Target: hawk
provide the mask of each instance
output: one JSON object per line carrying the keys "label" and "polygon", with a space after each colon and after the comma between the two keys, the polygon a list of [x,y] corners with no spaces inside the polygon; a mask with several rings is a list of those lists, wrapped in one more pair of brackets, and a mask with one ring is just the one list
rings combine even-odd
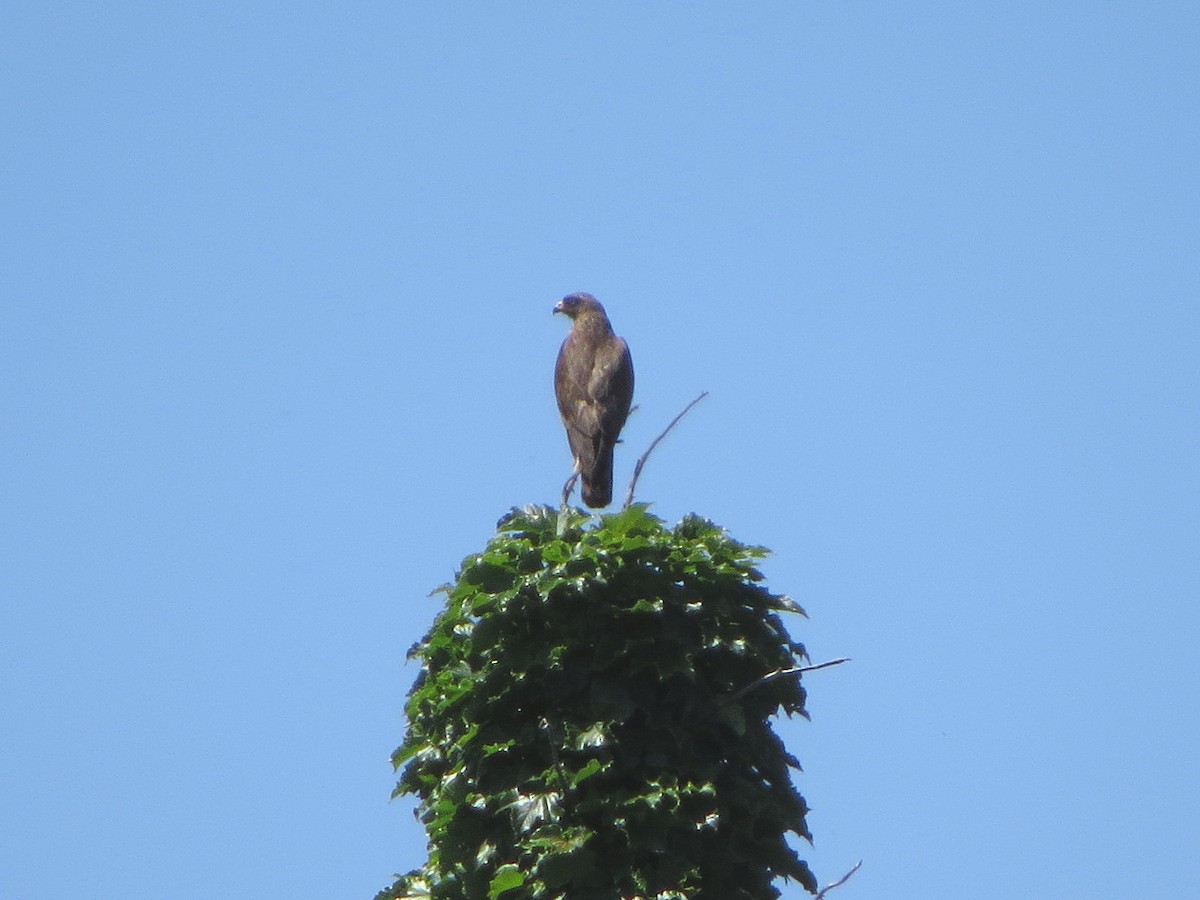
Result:
{"label": "hawk", "polygon": [[572,327],[558,353],[554,380],[557,403],[574,460],[574,476],[582,479],[582,500],[588,507],[597,508],[607,506],[612,500],[613,450],[631,407],[634,379],[631,356],[625,340],[614,334],[604,308],[591,294],[581,292],[567,295],[554,308],[554,313],[562,313],[572,319]]}

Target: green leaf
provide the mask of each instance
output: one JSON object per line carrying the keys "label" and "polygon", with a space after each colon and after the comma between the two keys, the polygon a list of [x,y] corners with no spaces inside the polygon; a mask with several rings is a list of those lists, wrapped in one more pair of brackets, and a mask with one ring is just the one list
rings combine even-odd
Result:
{"label": "green leaf", "polygon": [[539,863],[537,873],[547,886],[552,889],[557,889],[571,884],[589,886],[595,883],[597,874],[596,870],[597,862],[595,856],[586,846],[568,853],[546,854]]}
{"label": "green leaf", "polygon": [[651,599],[639,599],[633,606],[630,611],[637,613],[650,613],[655,614],[662,613],[663,609],[663,600],[659,598]]}
{"label": "green leaf", "polygon": [[552,821],[556,817],[560,796],[556,793],[550,792],[542,794],[519,795],[517,799],[506,806],[514,813],[518,830],[522,832],[529,832],[541,822]]}
{"label": "green leaf", "polygon": [[740,737],[745,734],[746,728],[746,720],[744,710],[739,706],[735,704],[727,704],[720,707],[719,712],[719,718],[733,730],[736,735]]}
{"label": "green leaf", "polygon": [[463,583],[474,586],[487,593],[497,593],[511,587],[515,580],[515,574],[510,567],[510,562],[507,557],[497,554],[490,554],[478,558],[462,575]]}
{"label": "green leaf", "polygon": [[565,562],[570,559],[572,554],[570,546],[565,541],[559,540],[548,542],[548,543],[541,548],[541,555],[543,560],[547,563],[553,565],[557,565]]}
{"label": "green leaf", "polygon": [[596,723],[580,733],[576,740],[576,749],[583,749],[591,747],[602,747],[609,743],[610,739],[604,727],[601,723]]}
{"label": "green leaf", "polygon": [[488,894],[488,900],[496,900],[504,892],[524,886],[525,878],[521,871],[514,864],[505,864],[499,868],[489,883]]}
{"label": "green leaf", "polygon": [[572,785],[577,786],[585,780],[603,769],[604,765],[599,759],[591,759],[577,772],[572,777]]}

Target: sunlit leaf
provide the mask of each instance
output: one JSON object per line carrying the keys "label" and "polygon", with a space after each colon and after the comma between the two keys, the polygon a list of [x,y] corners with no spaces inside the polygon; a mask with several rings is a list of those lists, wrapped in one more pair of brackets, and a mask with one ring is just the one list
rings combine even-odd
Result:
{"label": "sunlit leaf", "polygon": [[523,886],[525,882],[525,877],[515,865],[505,864],[497,869],[488,886],[488,900],[497,900],[503,893]]}
{"label": "sunlit leaf", "polygon": [[577,772],[572,777],[572,783],[575,787],[585,780],[603,769],[604,765],[597,759],[591,759]]}

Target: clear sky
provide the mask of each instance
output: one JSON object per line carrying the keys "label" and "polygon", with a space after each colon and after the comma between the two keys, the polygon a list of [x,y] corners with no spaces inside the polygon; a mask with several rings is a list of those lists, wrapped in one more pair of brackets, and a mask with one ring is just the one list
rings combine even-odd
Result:
{"label": "clear sky", "polygon": [[278,896],[365,900],[426,855],[408,801],[388,802],[404,696],[416,672],[403,658],[439,608],[427,594],[484,543],[510,505],[554,501],[571,464],[550,389],[553,360],[567,325],[550,307],[570,290],[595,292],[634,353],[638,406],[617,457],[619,487],[647,442],[701,389],[712,392],[651,457],[639,494],[670,522],[693,510],[772,550],[768,582],[809,609],[793,629],[816,661],[850,655],[854,663],[809,676],[812,719],[779,726],[799,759],[816,845],[805,853],[823,884],[865,859],[844,900],[1176,898],[1200,880],[1200,662],[1200,176],[1200,6],[1192,2],[335,3],[10,3],[0,35],[0,722],[0,898],[249,899]]}

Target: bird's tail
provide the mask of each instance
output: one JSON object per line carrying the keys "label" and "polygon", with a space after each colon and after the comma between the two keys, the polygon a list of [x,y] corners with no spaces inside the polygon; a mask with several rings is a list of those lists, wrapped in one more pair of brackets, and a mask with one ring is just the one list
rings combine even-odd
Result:
{"label": "bird's tail", "polygon": [[601,508],[610,505],[612,498],[613,464],[614,453],[612,445],[600,451],[590,469],[581,473],[582,486],[581,491],[583,501],[589,508]]}

